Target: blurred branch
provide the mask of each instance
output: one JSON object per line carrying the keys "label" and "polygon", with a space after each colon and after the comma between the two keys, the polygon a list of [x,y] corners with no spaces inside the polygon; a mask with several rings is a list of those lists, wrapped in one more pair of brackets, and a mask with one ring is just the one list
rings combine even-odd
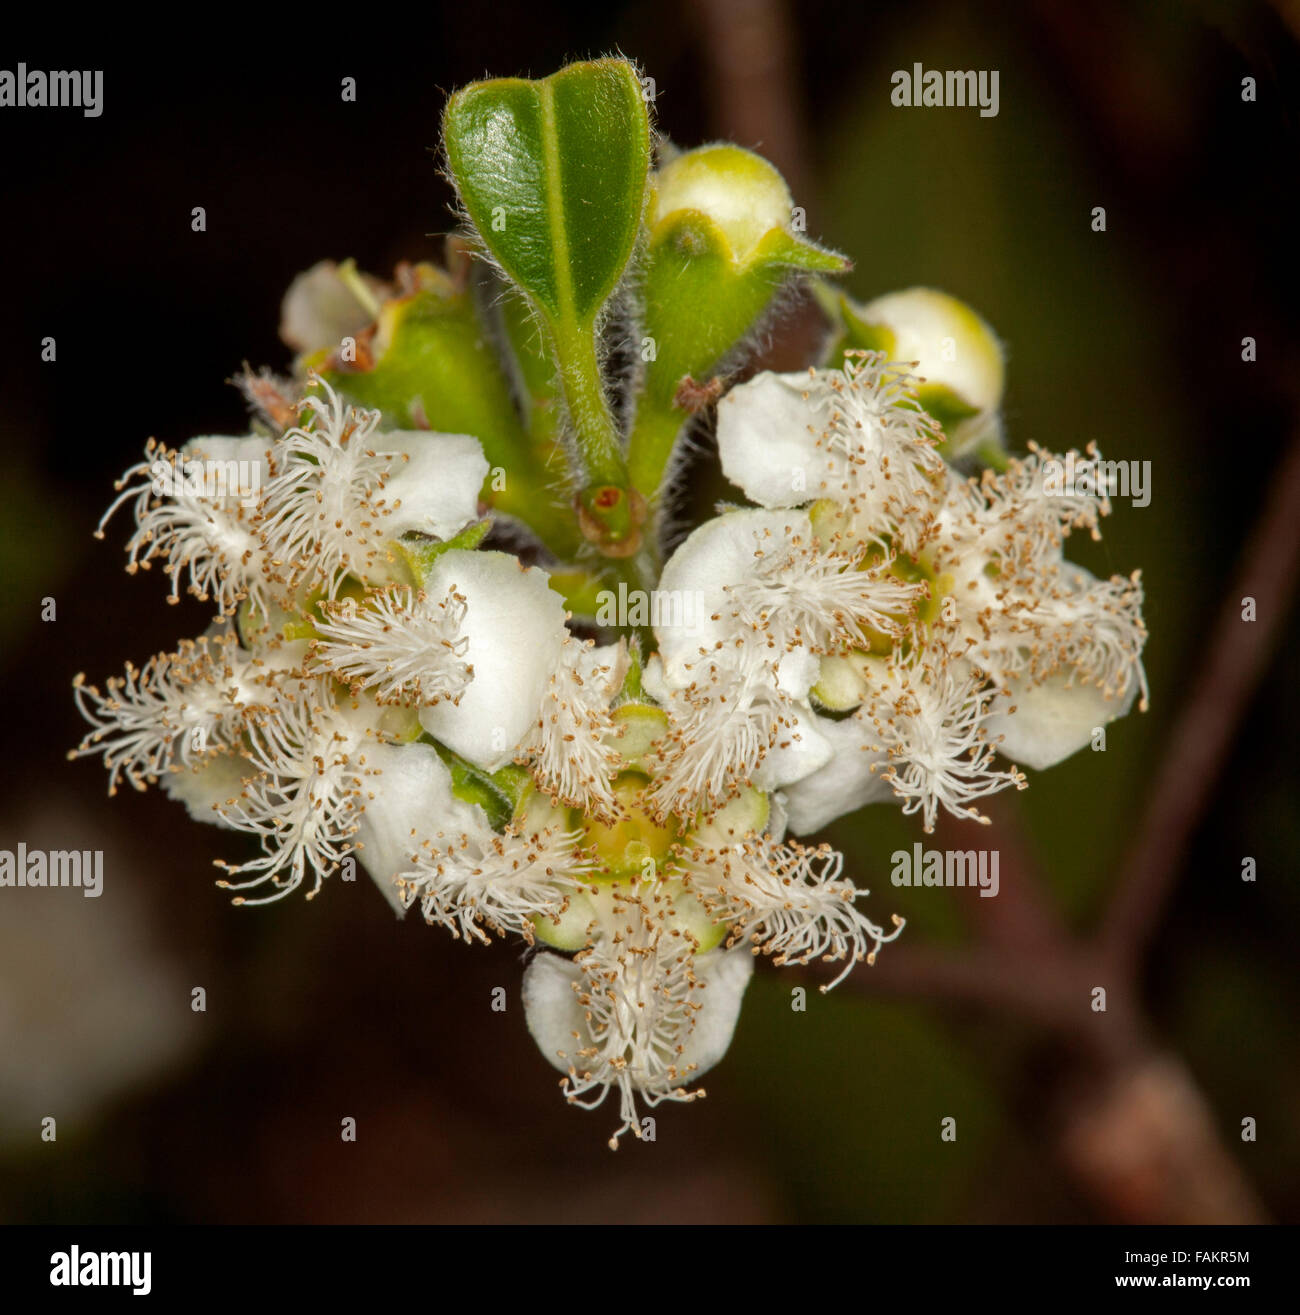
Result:
{"label": "blurred branch", "polygon": [[1271,5],[1295,40],[1300,43],[1300,0],[1271,0]]}
{"label": "blurred branch", "polygon": [[[795,30],[782,0],[697,0],[685,8],[700,29],[704,82],[711,98],[710,117],[717,136],[759,151],[781,171],[795,200],[813,220],[816,210],[807,127],[803,114]],[[825,318],[811,297],[802,294],[785,307],[778,333],[765,343],[756,366],[777,371],[802,369],[812,361],[825,331]]]}
{"label": "blurred branch", "polygon": [[782,0],[703,0],[688,7],[702,26],[702,54],[708,70],[705,82],[712,98],[711,116],[721,136],[758,150],[781,171],[801,205],[810,210],[807,134],[800,109],[801,103],[793,29]]}
{"label": "blurred branch", "polygon": [[[1243,556],[1234,588],[1225,600],[1191,694],[1177,720],[1136,840],[1125,862],[1102,931],[1103,950],[1122,972],[1132,973],[1167,900],[1196,825],[1226,762],[1235,732],[1266,667],[1295,592],[1300,564],[1300,436],[1298,432],[1271,483],[1270,500]],[[1255,598],[1257,621],[1242,620],[1242,598]]]}

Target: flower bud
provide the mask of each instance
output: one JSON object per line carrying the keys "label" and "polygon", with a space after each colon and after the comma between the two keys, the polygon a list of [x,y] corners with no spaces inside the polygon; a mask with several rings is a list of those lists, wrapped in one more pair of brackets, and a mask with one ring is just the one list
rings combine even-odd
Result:
{"label": "flower bud", "polygon": [[792,221],[793,199],[781,175],[769,162],[750,152],[732,145],[712,145],[681,154],[657,173],[652,231],[681,212],[692,211],[707,218],[726,239],[734,265],[750,264],[759,245],[770,232],[787,232]]}
{"label": "flower bud", "polygon": [[864,305],[841,301],[844,335],[836,344],[836,356],[854,348],[883,351],[891,361],[906,362],[923,381],[918,390],[918,403],[943,426],[947,440],[946,456],[955,457],[970,453],[987,439],[1000,446],[999,409],[1003,398],[1005,369],[1002,349],[990,326],[969,306],[944,292],[918,287],[880,297]]}

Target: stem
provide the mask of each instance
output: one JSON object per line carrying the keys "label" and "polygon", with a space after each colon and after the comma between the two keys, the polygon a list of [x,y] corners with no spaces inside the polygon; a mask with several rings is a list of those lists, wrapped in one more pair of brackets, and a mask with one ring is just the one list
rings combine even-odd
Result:
{"label": "stem", "polygon": [[628,488],[628,475],[621,446],[605,396],[602,377],[596,352],[593,326],[579,322],[558,322],[552,319],[549,324],[562,390],[583,469],[584,482],[588,487],[606,485],[624,489]]}
{"label": "stem", "polygon": [[628,440],[628,476],[633,486],[644,493],[653,511],[658,511],[662,484],[678,438],[690,417],[675,410],[662,410],[643,399],[644,406],[639,410]]}

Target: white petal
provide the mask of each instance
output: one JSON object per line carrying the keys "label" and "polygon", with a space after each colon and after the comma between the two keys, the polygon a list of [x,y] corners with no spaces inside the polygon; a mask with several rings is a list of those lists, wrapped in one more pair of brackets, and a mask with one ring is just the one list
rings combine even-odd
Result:
{"label": "white petal", "polygon": [[812,687],[819,678],[821,663],[819,654],[800,648],[786,653],[777,664],[776,673],[777,689],[795,699],[806,699]]}
{"label": "white petal", "polygon": [[987,718],[986,727],[991,738],[1004,737],[997,750],[1013,762],[1036,769],[1046,769],[1070,756],[1089,743],[1094,730],[1129,712],[1138,693],[1138,681],[1131,681],[1125,697],[1107,699],[1098,686],[1075,679],[1069,686],[1064,675],[1049,678],[1037,686],[1026,687],[1018,681],[1009,682],[1014,713],[994,712]]}
{"label": "white petal", "polygon": [[696,1066],[692,1078],[698,1077],[718,1063],[724,1056],[732,1040],[745,991],[753,974],[754,956],[748,947],[741,946],[729,951],[717,950],[698,956],[695,965],[696,974],[706,985],[694,1028],[685,1046],[681,1064]]}
{"label": "white petal", "polygon": [[181,801],[193,819],[230,829],[230,825],[215,808],[240,795],[243,780],[256,774],[257,768],[240,754],[222,753],[211,757],[194,768],[165,773],[160,777],[163,790],[171,799]]}
{"label": "white petal", "polygon": [[499,552],[449,550],[437,559],[424,586],[431,596],[440,597],[453,587],[467,599],[462,634],[468,641],[464,659],[473,667],[473,678],[456,705],[447,700],[419,711],[424,730],[484,770],[494,771],[508,763],[535,722],[552,673],[557,667],[566,633],[563,600],[549,588],[547,574],[536,568],[523,568],[515,557]]}
{"label": "white petal", "polygon": [[609,644],[578,647],[574,666],[584,686],[593,686],[599,697],[608,700],[612,699],[622,687],[629,667],[630,659],[625,642],[621,640]]}
{"label": "white petal", "polygon": [[866,729],[855,717],[838,721],[815,717],[817,733],[830,746],[831,756],[821,769],[784,788],[788,830],[795,835],[808,835],[836,819],[869,803],[892,798],[892,789],[879,775],[886,761],[882,754],[865,750]]}
{"label": "white petal", "polygon": [[788,707],[784,710],[787,718],[794,717],[794,726],[781,728],[777,742],[752,774],[752,784],[760,790],[769,791],[803,780],[831,762],[834,752],[832,744],[822,733],[824,722],[810,711]]}
{"label": "white petal", "polygon": [[393,879],[412,867],[412,859],[425,840],[435,839],[440,832],[458,835],[487,829],[487,821],[477,807],[456,798],[452,793],[451,774],[431,744],[415,743],[404,745],[375,744],[366,748],[367,767],[378,772],[366,778],[366,789],[376,797],[367,800],[357,836],[360,860],[399,916],[405,912]]}
{"label": "white petal", "polygon": [[344,336],[355,335],[374,319],[369,309],[363,307],[347,284],[339,275],[335,261],[323,260],[295,277],[283,299],[281,309],[280,336],[285,343],[299,353],[305,355],[324,349],[338,349]]}
{"label": "white petal", "polygon": [[478,517],[478,496],[490,468],[478,440],[468,435],[410,431],[394,431],[375,435],[376,450],[401,454],[394,462],[383,496],[394,511],[384,521],[384,533],[392,538],[409,531],[420,531],[446,541]]}
{"label": "white petal", "polygon": [[659,703],[665,703],[671,697],[672,689],[668,683],[664,674],[663,664],[658,654],[653,654],[645,663],[642,669],[641,683],[643,690]]}
{"label": "white petal", "polygon": [[529,1031],[545,1058],[556,1068],[566,1072],[577,1061],[577,1051],[590,1043],[584,1016],[584,1010],[573,987],[580,977],[580,970],[572,961],[543,951],[531,960],[523,975],[521,992],[526,1021]]}
{"label": "white petal", "polygon": [[819,447],[821,434],[830,417],[832,394],[806,371],[780,375],[765,371],[726,394],[717,407],[717,437],[721,462],[728,479],[759,505],[770,508],[798,506],[842,488],[848,472],[845,456]]}
{"label": "white petal", "polygon": [[[682,688],[691,682],[691,665],[699,663],[702,647],[712,653],[719,642],[724,648],[712,658],[722,665],[736,653],[734,639],[753,632],[738,624],[725,586],[747,579],[753,574],[756,550],[772,551],[795,535],[807,543],[812,537],[811,521],[804,511],[739,510],[715,517],[696,529],[677,549],[663,570],[659,588],[663,591],[680,591],[683,598],[699,599],[699,604],[681,608],[681,615],[694,618],[691,625],[662,625],[656,629],[665,680],[670,688]],[[796,678],[796,663],[788,673]],[[806,694],[811,678],[801,692]]]}
{"label": "white petal", "polygon": [[[582,1066],[577,1051],[592,1044],[583,1008],[572,985],[580,978],[580,969],[571,961],[549,953],[539,953],[529,964],[523,976],[522,995],[527,1026],[543,1055],[557,1070],[568,1071],[571,1066]],[[715,950],[696,958],[693,971],[704,985],[698,996],[701,1006],[677,1066],[696,1065],[692,1079],[711,1068],[724,1056],[733,1035],[745,990],[753,972],[753,955],[747,947],[740,947],[731,951]]]}
{"label": "white petal", "polygon": [[778,791],[769,796],[769,818],[763,833],[778,843],[784,839],[789,829],[789,821],[787,799],[784,791]]}

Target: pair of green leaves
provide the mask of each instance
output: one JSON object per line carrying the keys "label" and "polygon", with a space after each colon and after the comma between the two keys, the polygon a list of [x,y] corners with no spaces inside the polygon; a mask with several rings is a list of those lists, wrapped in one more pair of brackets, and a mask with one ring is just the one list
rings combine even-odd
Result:
{"label": "pair of green leaves", "polygon": [[471,85],[451,97],[442,123],[447,160],[466,214],[491,257],[526,300],[541,327],[580,460],[585,532],[594,539],[625,540],[637,532],[621,442],[604,390],[597,333],[606,308],[628,267],[641,229],[650,165],[650,122],[641,83],[627,60],[612,59],[573,64],[543,80],[501,79]]}
{"label": "pair of green leaves", "polygon": [[555,329],[594,325],[628,265],[641,223],[650,158],[650,128],[641,86],[629,62],[613,59],[571,65],[544,80],[502,79],[473,84],[450,98],[443,124],[447,158],[468,218],[501,268]]}

